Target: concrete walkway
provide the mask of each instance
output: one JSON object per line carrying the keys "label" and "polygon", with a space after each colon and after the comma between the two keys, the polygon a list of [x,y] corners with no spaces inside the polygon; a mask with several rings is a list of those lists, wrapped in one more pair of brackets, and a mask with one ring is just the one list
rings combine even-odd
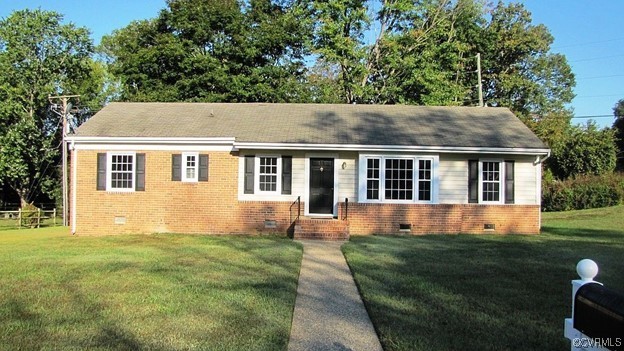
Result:
{"label": "concrete walkway", "polygon": [[343,242],[337,242],[302,240],[304,247],[303,260],[299,280],[290,339],[288,347],[289,351],[337,350],[342,351],[350,350],[357,351],[381,351],[382,348],[357,289],[347,264],[340,248]]}

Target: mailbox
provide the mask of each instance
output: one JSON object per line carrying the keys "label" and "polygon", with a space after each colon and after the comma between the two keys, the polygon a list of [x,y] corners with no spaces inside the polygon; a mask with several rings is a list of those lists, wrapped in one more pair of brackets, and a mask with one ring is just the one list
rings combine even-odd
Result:
{"label": "mailbox", "polygon": [[624,350],[624,306],[624,294],[618,292],[607,288],[598,283],[587,283],[580,287],[575,296],[574,306],[573,327],[591,338],[600,338],[604,340],[611,340],[612,344],[612,350]]}

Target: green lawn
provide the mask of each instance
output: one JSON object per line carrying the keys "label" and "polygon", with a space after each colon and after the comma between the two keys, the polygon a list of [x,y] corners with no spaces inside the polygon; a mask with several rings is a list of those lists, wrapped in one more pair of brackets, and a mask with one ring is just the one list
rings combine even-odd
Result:
{"label": "green lawn", "polygon": [[385,350],[496,350],[569,349],[570,344],[563,336],[563,319],[570,316],[571,294],[570,280],[578,278],[575,269],[576,263],[583,258],[591,258],[599,264],[600,271],[596,279],[611,288],[624,291],[624,206],[613,208],[543,214],[543,233],[539,236],[463,235],[439,235],[394,237],[386,236],[354,237],[342,247]]}
{"label": "green lawn", "polygon": [[0,350],[33,350],[37,349],[88,350],[284,350],[288,342],[302,252],[301,246],[284,237],[262,237],[167,235],[88,237],[71,237],[65,227],[35,230],[0,231]]}

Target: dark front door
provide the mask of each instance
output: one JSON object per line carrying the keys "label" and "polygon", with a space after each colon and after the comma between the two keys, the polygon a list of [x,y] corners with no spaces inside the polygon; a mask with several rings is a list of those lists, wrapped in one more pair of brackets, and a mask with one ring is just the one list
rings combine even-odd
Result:
{"label": "dark front door", "polygon": [[333,214],[334,186],[334,159],[328,158],[310,158],[310,195],[309,212],[312,214]]}

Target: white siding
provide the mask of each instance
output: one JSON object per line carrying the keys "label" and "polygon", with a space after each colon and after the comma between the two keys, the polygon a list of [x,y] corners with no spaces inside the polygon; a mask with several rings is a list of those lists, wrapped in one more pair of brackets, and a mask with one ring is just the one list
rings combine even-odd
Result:
{"label": "white siding", "polygon": [[[338,201],[343,203],[346,197],[351,202],[357,202],[357,196],[358,172],[357,161],[358,155],[354,152],[351,153],[340,153],[339,158],[335,160],[335,165],[338,169],[338,178],[336,182],[336,186],[338,190]],[[343,163],[345,163],[345,169],[342,168]]]}
{"label": "white siding", "polygon": [[440,173],[439,194],[439,202],[445,204],[462,204],[468,202],[468,159],[490,159],[511,160],[515,160],[515,190],[514,194],[515,200],[515,204],[540,204],[541,198],[541,165],[533,165],[535,157],[529,156],[479,155],[456,155],[442,154],[440,158],[439,175]]}
{"label": "white siding", "polygon": [[446,204],[463,204],[468,202],[468,158],[466,156],[458,155],[448,155],[440,154],[439,171],[439,203]]}

